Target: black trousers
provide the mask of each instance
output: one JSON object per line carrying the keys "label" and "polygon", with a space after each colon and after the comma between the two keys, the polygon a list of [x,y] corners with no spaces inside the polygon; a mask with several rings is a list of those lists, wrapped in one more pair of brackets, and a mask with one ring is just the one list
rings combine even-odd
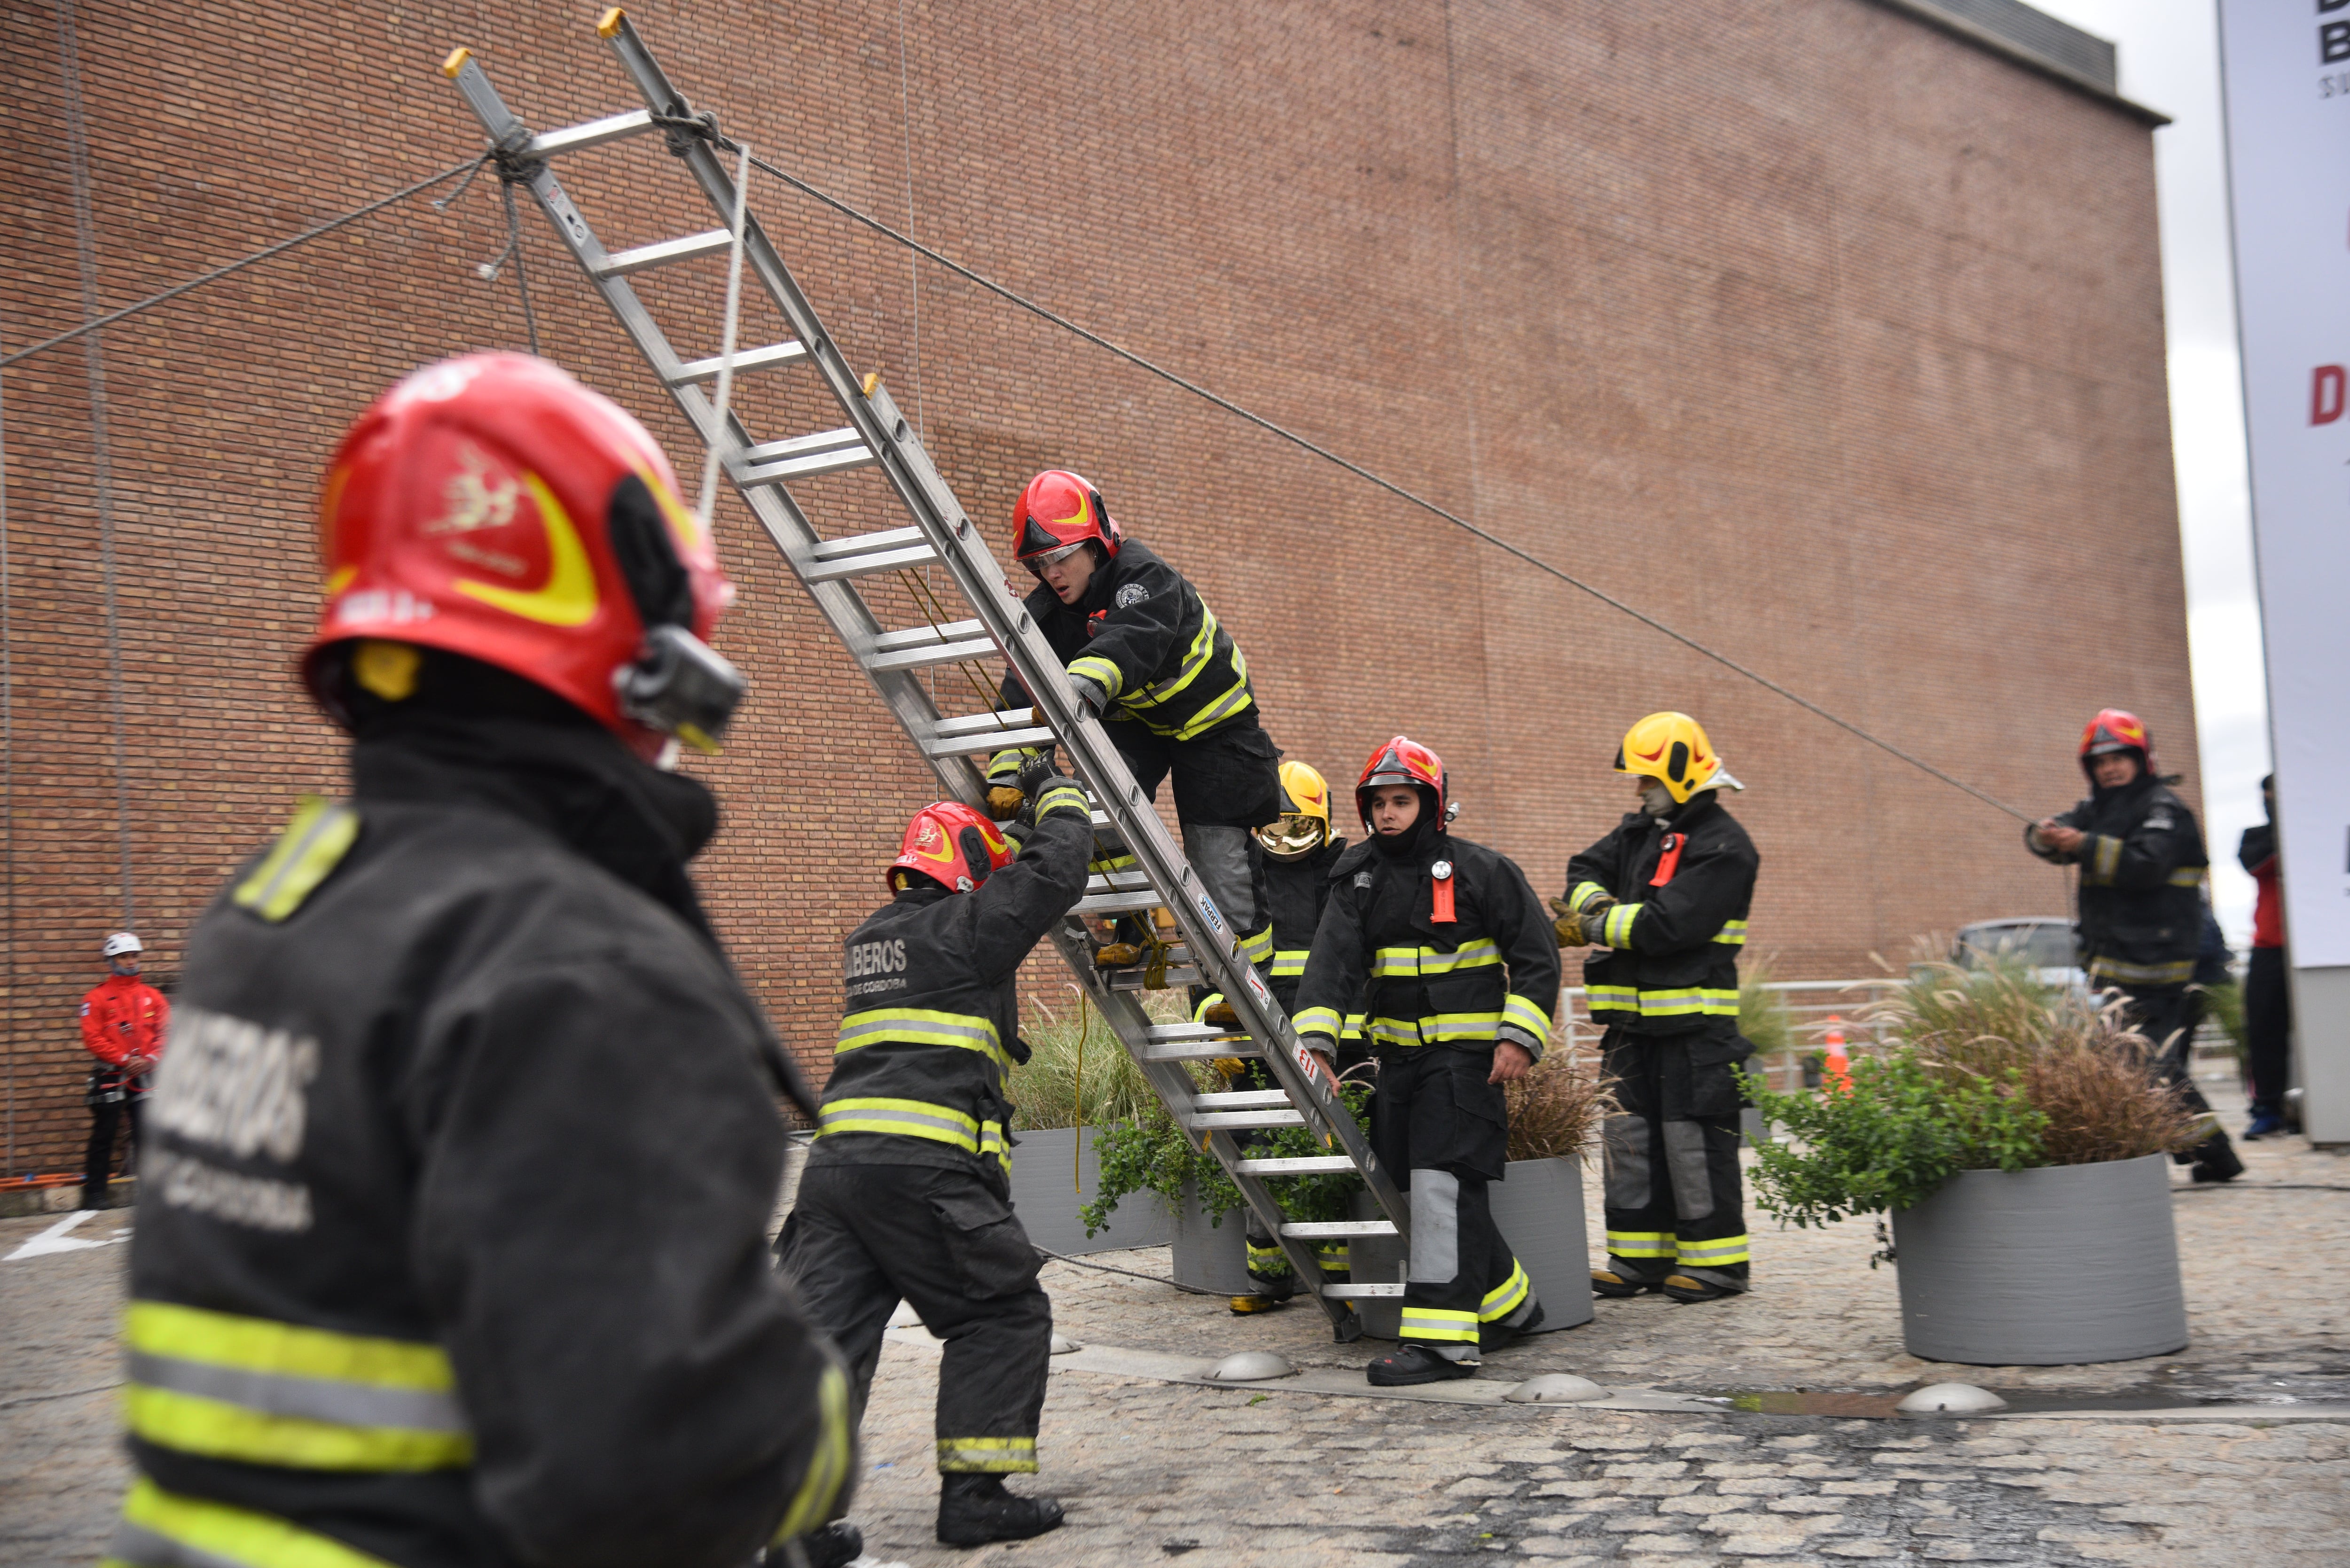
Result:
{"label": "black trousers", "polygon": [[141,1132],[142,1102],[136,1096],[91,1104],[91,1129],[85,1154],[82,1204],[86,1208],[101,1208],[108,1193],[118,1126],[128,1126],[124,1168],[126,1175],[135,1169]]}
{"label": "black trousers", "polygon": [[2230,1176],[2243,1168],[2209,1104],[2194,1082],[2192,1072],[2192,1038],[2206,1008],[2201,992],[2188,985],[2119,988],[2125,1000],[2123,1019],[2149,1040],[2152,1049],[2150,1064],[2158,1081],[2180,1088],[2185,1103],[2204,1118],[2210,1135],[2186,1153],[2172,1157],[2179,1164],[2190,1163]]}
{"label": "black trousers", "polygon": [[1607,1117],[1603,1129],[1606,1164],[1604,1212],[1608,1251],[1619,1275],[1653,1281],[1663,1274],[1679,1273],[1743,1290],[1751,1272],[1751,1241],[1742,1216],[1740,1093],[1734,1071],[1744,1047],[1733,1030],[1652,1036],[1611,1027],[1601,1043],[1606,1071],[1616,1078],[1620,1113]]}
{"label": "black trousers", "polygon": [[912,1306],[931,1332],[945,1340],[934,1425],[941,1472],[1035,1472],[1035,1444],[1048,1370],[1052,1321],[1050,1300],[1037,1282],[1039,1259],[1008,1202],[974,1172],[920,1166],[810,1165],[776,1246],[782,1273],[802,1296],[813,1322],[837,1344],[854,1373],[858,1420],[868,1400],[888,1319],[900,1297]]}
{"label": "black trousers", "polygon": [[1522,1323],[1535,1306],[1530,1281],[1490,1215],[1488,1183],[1503,1176],[1507,1159],[1507,1111],[1502,1085],[1489,1083],[1492,1049],[1432,1045],[1380,1054],[1378,1088],[1370,1106],[1369,1140],[1376,1155],[1409,1195],[1410,1246],[1399,1337],[1460,1354],[1475,1352],[1481,1323]]}
{"label": "black trousers", "polygon": [[2255,947],[2251,952],[2242,992],[2247,1039],[2247,1071],[2253,1114],[2281,1115],[2290,1079],[2291,1000],[2285,949]]}

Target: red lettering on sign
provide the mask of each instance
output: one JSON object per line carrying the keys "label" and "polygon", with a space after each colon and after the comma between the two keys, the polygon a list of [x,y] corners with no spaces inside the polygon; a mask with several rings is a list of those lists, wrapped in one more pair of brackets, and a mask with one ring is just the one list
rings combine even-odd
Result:
{"label": "red lettering on sign", "polygon": [[2343,417],[2345,405],[2345,369],[2339,365],[2324,365],[2316,368],[2314,373],[2311,409],[2311,424],[2314,426],[2335,422]]}

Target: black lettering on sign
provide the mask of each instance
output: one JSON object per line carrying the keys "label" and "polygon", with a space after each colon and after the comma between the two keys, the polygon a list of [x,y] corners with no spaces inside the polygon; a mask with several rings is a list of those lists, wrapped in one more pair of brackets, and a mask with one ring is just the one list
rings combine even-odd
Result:
{"label": "black lettering on sign", "polygon": [[2350,60],[2350,22],[2335,22],[2322,25],[2319,30],[2321,62],[2329,64]]}

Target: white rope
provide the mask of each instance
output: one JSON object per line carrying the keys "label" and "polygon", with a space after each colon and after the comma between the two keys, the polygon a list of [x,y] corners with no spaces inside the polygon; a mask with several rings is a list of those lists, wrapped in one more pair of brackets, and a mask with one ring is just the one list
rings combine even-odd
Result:
{"label": "white rope", "polygon": [[708,444],[696,513],[702,536],[709,537],[715,501],[721,447],[729,438],[728,424],[739,321],[744,244],[747,223],[747,193],[753,157],[746,143],[740,144],[729,265],[719,367],[714,397],[715,416],[713,439]]}

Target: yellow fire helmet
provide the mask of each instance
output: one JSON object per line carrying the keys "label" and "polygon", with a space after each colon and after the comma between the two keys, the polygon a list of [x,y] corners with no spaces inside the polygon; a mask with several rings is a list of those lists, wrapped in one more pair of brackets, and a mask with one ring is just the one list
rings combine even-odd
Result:
{"label": "yellow fire helmet", "polygon": [[1282,861],[1295,860],[1319,849],[1330,838],[1331,824],[1328,786],[1323,775],[1306,763],[1286,760],[1278,766],[1283,796],[1283,815],[1253,830],[1263,849],[1269,856]]}
{"label": "yellow fire helmet", "polygon": [[1653,778],[1664,785],[1677,805],[1686,803],[1700,790],[1721,788],[1743,790],[1744,786],[1728,773],[1700,724],[1690,716],[1675,711],[1659,711],[1640,719],[1627,732],[1614,762],[1615,771]]}

